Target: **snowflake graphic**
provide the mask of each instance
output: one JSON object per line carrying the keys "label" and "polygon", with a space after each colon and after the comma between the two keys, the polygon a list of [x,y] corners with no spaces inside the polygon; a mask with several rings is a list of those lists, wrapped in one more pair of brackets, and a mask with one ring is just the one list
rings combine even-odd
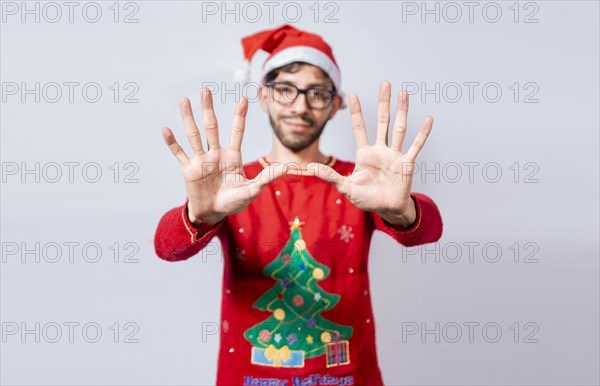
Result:
{"label": "snowflake graphic", "polygon": [[352,227],[349,227],[345,225],[342,225],[338,231],[337,233],[341,234],[340,235],[340,239],[348,243],[351,241],[349,240],[355,236],[352,232]]}

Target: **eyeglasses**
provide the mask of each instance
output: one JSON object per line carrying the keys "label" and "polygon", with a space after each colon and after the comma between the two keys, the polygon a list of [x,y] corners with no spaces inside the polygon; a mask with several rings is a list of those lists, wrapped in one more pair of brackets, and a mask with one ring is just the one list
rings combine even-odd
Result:
{"label": "eyeglasses", "polygon": [[333,99],[336,94],[335,87],[333,89],[322,86],[314,86],[307,89],[301,89],[289,82],[275,82],[271,81],[264,84],[273,91],[274,100],[283,105],[288,105],[293,103],[296,101],[300,94],[305,94],[308,105],[312,109],[324,109],[330,106]]}

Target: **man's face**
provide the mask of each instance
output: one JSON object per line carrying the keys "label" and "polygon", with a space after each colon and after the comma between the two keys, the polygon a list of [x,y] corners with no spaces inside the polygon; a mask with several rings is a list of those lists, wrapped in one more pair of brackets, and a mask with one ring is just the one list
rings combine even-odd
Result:
{"label": "man's face", "polygon": [[[299,94],[295,102],[282,104],[274,100],[273,91],[262,85],[261,92],[261,108],[269,114],[270,122],[276,136],[283,145],[294,152],[298,152],[308,147],[320,137],[328,120],[333,118],[341,103],[341,98],[336,96],[330,105],[324,109],[311,109],[306,100],[306,95]],[[317,85],[331,89],[333,82],[316,66],[306,64],[301,66],[300,70],[294,73],[288,73],[281,71],[273,81],[278,82],[290,82],[303,90]]]}

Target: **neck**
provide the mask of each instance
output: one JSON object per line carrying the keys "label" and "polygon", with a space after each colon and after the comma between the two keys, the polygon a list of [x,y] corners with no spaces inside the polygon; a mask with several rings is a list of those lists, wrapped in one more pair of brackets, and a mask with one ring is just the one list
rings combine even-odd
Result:
{"label": "neck", "polygon": [[310,162],[327,163],[329,157],[321,153],[319,149],[319,140],[317,140],[308,147],[298,152],[294,152],[281,144],[274,134],[273,143],[273,147],[270,153],[265,157],[267,161],[271,163],[276,162],[284,165],[287,164],[291,164],[300,165],[300,168],[305,169]]}

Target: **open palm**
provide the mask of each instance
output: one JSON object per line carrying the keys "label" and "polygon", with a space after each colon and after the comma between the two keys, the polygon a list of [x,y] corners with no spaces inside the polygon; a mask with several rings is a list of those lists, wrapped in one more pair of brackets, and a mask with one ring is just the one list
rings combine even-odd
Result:
{"label": "open palm", "polygon": [[189,99],[184,97],[179,103],[186,134],[195,156],[189,159],[169,128],[163,128],[164,140],[181,165],[188,199],[188,214],[192,222],[214,224],[227,215],[239,213],[253,201],[269,182],[283,174],[283,168],[279,165],[272,165],[264,169],[253,179],[247,179],[244,172],[240,149],[245,128],[245,119],[248,107],[248,101],[244,96],[237,105],[229,144],[226,148],[219,145],[218,125],[213,106],[212,95],[208,89],[203,88],[201,97],[202,103],[202,115],[207,138],[208,150],[204,150],[200,133],[194,119]]}
{"label": "open palm", "polygon": [[377,132],[376,143],[370,147],[367,138],[366,129],[358,97],[354,94],[350,94],[349,103],[353,130],[356,142],[356,158],[354,171],[348,176],[343,176],[325,165],[316,163],[309,164],[308,169],[316,176],[334,185],[339,191],[343,195],[358,208],[367,211],[373,211],[377,213],[399,216],[405,213],[411,203],[410,195],[415,161],[418,154],[424,145],[432,127],[433,119],[430,115],[425,118],[417,136],[406,153],[401,152],[406,132],[408,108],[408,94],[404,91],[398,94],[398,107],[392,134],[392,144],[388,148],[388,128],[390,120],[390,108],[391,86],[387,81],[381,84],[379,92],[379,101],[377,117]]}

